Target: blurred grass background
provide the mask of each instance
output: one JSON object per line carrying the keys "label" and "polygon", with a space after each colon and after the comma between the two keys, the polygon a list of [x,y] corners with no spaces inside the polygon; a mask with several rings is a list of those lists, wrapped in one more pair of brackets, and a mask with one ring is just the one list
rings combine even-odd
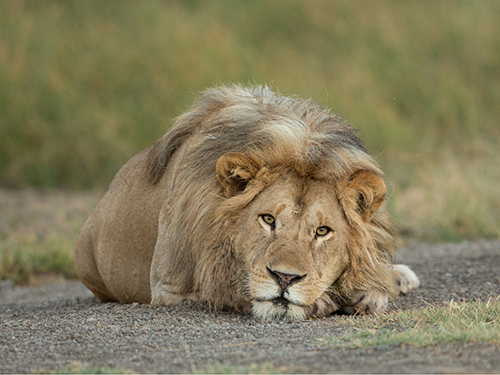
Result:
{"label": "blurred grass background", "polygon": [[[390,193],[388,205],[403,236],[429,242],[500,237],[500,2],[493,0],[394,1],[264,0],[103,1],[91,0],[39,1],[5,0],[0,2],[0,187],[17,189],[29,187],[77,191],[93,189],[102,193],[120,167],[137,152],[154,144],[205,87],[230,83],[267,84],[285,94],[315,99],[345,117],[356,128],[372,154],[376,156],[385,171]],[[40,254],[60,246],[70,256],[54,263],[71,264],[74,239],[91,207],[78,209],[85,213],[69,223],[70,230],[57,228],[67,219],[61,218],[41,237],[18,223],[18,219],[6,221],[0,235],[0,275],[23,275],[25,264],[45,264]],[[18,248],[31,255],[22,261]]]}

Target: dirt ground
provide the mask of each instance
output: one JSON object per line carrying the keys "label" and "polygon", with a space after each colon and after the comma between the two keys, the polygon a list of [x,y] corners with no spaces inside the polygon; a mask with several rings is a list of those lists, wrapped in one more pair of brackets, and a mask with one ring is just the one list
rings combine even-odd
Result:
{"label": "dirt ground", "polygon": [[[213,313],[206,307],[187,302],[176,308],[162,308],[135,304],[99,303],[81,283],[74,281],[19,288],[8,280],[0,281],[0,373],[16,373],[86,371],[96,372],[101,368],[132,372],[176,373],[197,372],[270,372],[321,373],[327,372],[412,373],[488,372],[500,374],[500,347],[489,344],[452,344],[417,349],[407,346],[381,346],[363,349],[342,349],[333,347],[336,338],[348,329],[342,316],[291,323],[276,322],[264,323],[230,312]],[[403,248],[398,254],[398,261],[409,265],[421,279],[422,286],[407,296],[401,297],[391,308],[409,309],[458,301],[485,299],[500,295],[500,241],[432,245],[414,244]],[[7,238],[43,238],[47,236],[72,239],[102,194],[93,192],[81,193],[56,191],[42,192],[30,189],[15,191],[0,189],[0,233]]]}
{"label": "dirt ground", "polygon": [[[78,281],[34,287],[17,287],[7,280],[0,283],[0,373],[16,373],[84,370],[102,368],[136,372],[175,373],[228,371],[318,373],[330,372],[413,373],[500,372],[500,348],[491,344],[453,344],[422,348],[413,348],[409,346],[384,346],[361,349],[334,348],[329,343],[346,330],[342,316],[291,323],[276,322],[266,323],[256,321],[249,317],[229,312],[211,313],[207,307],[187,302],[181,306],[173,308],[163,308],[144,305],[111,303],[101,304]],[[400,298],[392,307],[405,309],[457,301],[494,297],[500,295],[500,240],[483,242],[431,245],[415,244],[402,249],[398,255],[398,260],[411,266],[421,278],[422,286],[409,295]]]}

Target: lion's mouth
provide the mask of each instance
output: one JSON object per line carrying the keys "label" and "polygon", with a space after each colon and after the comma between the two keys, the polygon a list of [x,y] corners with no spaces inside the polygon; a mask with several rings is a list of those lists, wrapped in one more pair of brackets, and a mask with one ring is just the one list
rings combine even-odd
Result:
{"label": "lion's mouth", "polygon": [[[291,304],[295,305],[295,303],[292,302],[286,298],[282,296],[278,297],[272,298],[258,298],[254,300],[257,302],[270,302],[274,305],[276,306],[285,307],[285,308]],[[298,305],[300,305],[301,304],[296,304]]]}
{"label": "lion's mouth", "polygon": [[272,298],[258,298],[254,300],[257,302],[269,302],[273,304],[274,306],[279,307],[286,308],[292,305],[304,307],[306,307],[306,305],[297,301],[292,301],[287,298],[283,295],[280,296]]}
{"label": "lion's mouth", "polygon": [[288,306],[291,302],[285,298],[283,297],[277,297],[279,298],[272,299],[271,302],[276,306],[280,306],[285,308],[289,307]]}
{"label": "lion's mouth", "polygon": [[271,299],[267,299],[255,300],[252,307],[252,312],[255,317],[264,320],[282,319],[287,320],[301,320],[306,318],[307,312],[305,307],[294,303],[281,296]]}

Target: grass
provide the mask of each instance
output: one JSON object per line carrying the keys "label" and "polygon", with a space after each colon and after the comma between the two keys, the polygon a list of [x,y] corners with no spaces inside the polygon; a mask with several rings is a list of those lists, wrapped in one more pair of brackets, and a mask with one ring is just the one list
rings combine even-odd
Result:
{"label": "grass", "polygon": [[284,93],[313,98],[340,113],[357,128],[371,153],[378,156],[390,187],[389,207],[404,235],[432,241],[500,237],[499,153],[500,83],[500,25],[494,16],[500,13],[500,2],[484,0],[471,1],[407,2],[384,0],[375,2],[314,0],[307,2],[292,0],[237,2],[226,0],[207,2],[194,0],[131,2],[115,1],[28,1],[8,0],[0,2],[0,186],[85,189],[106,187],[120,166],[138,151],[153,144],[194,99],[199,91],[206,87],[231,82],[270,84]]}
{"label": "grass", "polygon": [[53,191],[42,193],[35,190],[12,191],[0,190],[0,210],[3,214],[0,218],[0,280],[11,279],[17,284],[37,284],[48,280],[55,281],[76,277],[74,269],[74,247],[77,236],[84,222],[100,197],[99,193],[75,193],[59,191]]}
{"label": "grass", "polygon": [[496,345],[500,345],[500,297],[486,301],[463,302],[459,303],[452,301],[444,306],[431,306],[422,309],[392,312],[384,315],[366,318],[348,317],[346,323],[350,329],[340,336],[326,339],[329,344],[338,347],[347,347],[352,348],[369,347],[383,345],[409,345],[413,347],[423,347],[456,342],[462,343],[481,342],[490,342]]}
{"label": "grass", "polygon": [[[452,301],[445,305],[404,311],[397,311],[377,316],[365,317],[345,317],[342,324],[345,332],[339,336],[321,338],[317,340],[320,346],[326,345],[337,348],[362,348],[380,346],[395,346],[408,345],[412,347],[428,347],[442,344],[461,343],[489,343],[500,346],[500,297],[488,301],[458,302]],[[226,374],[231,373],[254,374],[283,373],[289,372],[286,367],[277,367],[268,363],[245,366],[216,364],[192,372],[200,374]],[[63,372],[75,373],[123,373],[123,371],[108,369],[92,368],[88,369],[77,364],[70,369]]]}
{"label": "grass", "polygon": [[[65,367],[57,371],[48,373],[61,374],[133,374],[134,372],[130,370],[124,369],[120,369],[104,367],[97,367],[85,366],[81,363],[77,361],[73,361],[71,366]],[[40,371],[43,373],[44,371]]]}
{"label": "grass", "polygon": [[289,372],[286,367],[277,367],[271,364],[265,363],[267,364],[253,364],[249,366],[218,365],[209,366],[203,369],[194,373],[201,374],[262,374],[280,374]]}
{"label": "grass", "polygon": [[74,241],[72,240],[61,243],[60,238],[56,239],[47,239],[40,242],[31,236],[10,241],[2,242],[0,249],[0,263],[1,261],[0,274],[3,279],[11,279],[17,284],[35,284],[46,278],[54,279],[53,276],[58,275],[64,278],[76,278],[73,264],[74,260],[73,252]]}
{"label": "grass", "polygon": [[[289,0],[238,2],[227,0],[208,2],[194,0],[133,2],[88,0],[44,1],[7,0],[0,2],[0,187],[22,188],[104,189],[122,164],[140,150],[152,145],[205,87],[234,82],[268,84],[284,93],[313,98],[345,116],[356,128],[372,154],[376,155],[385,171],[389,189],[388,206],[403,236],[428,241],[448,241],[500,237],[500,196],[497,189],[500,178],[500,124],[500,59],[500,25],[494,16],[500,13],[500,2],[484,0],[473,1],[407,2],[384,0],[375,2],[312,0],[308,2]],[[48,273],[73,278],[73,241],[98,198],[85,202],[72,217],[70,195],[65,205],[49,204],[37,211],[19,201],[14,205],[0,202],[0,279],[10,278],[21,284],[34,283]],[[34,214],[27,218],[22,209]]]}
{"label": "grass", "polygon": [[[254,364],[247,366],[220,365],[218,364],[209,366],[201,370],[194,371],[193,374],[232,374],[236,373],[241,374],[277,374],[286,373],[287,369],[283,367],[276,367],[271,364]],[[131,374],[135,372],[126,369],[114,368],[84,366],[81,362],[76,361],[71,364],[71,366],[65,367],[58,371],[49,373],[62,374]]]}

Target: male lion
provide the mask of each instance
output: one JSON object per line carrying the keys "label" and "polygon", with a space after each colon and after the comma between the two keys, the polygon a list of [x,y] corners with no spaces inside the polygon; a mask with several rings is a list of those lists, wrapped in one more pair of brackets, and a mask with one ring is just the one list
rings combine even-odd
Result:
{"label": "male lion", "polygon": [[248,88],[233,86],[206,90],[188,112],[178,118],[170,131],[154,146],[133,157],[117,174],[108,191],[83,227],[76,244],[75,267],[80,280],[101,300],[172,305],[187,299],[205,301],[215,308],[230,307],[264,320],[281,319],[293,320],[324,316],[339,310],[350,313],[374,313],[384,311],[390,298],[419,286],[418,278],[407,266],[392,264],[394,241],[391,221],[383,205],[386,189],[380,170],[352,129],[343,119],[312,101],[281,96],[264,87]]}

